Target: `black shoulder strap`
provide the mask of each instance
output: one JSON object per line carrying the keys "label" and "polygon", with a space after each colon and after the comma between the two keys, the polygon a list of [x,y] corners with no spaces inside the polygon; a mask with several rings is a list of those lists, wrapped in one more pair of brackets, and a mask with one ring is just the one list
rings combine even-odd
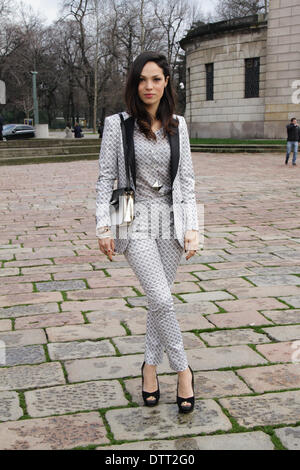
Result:
{"label": "black shoulder strap", "polygon": [[119,113],[119,114],[121,121],[122,141],[123,141],[124,157],[125,161],[126,175],[127,182],[126,183],[126,187],[129,188],[130,186],[129,166],[128,161],[128,151],[127,140],[126,131],[124,123],[124,118],[122,113]]}
{"label": "black shoulder strap", "polygon": [[129,169],[130,167],[132,174],[135,187],[136,185],[135,158],[133,135],[134,131],[134,119],[132,116],[125,121],[122,113],[119,114],[121,121],[121,125],[123,142],[125,162],[126,169],[127,183],[128,188],[130,188],[130,184]]}
{"label": "black shoulder strap", "polygon": [[[174,128],[174,134],[170,135],[168,132],[168,137],[170,145],[171,151],[171,184],[173,187],[173,183],[175,179],[178,169],[180,154],[180,153],[179,131],[178,126]],[[177,120],[178,122],[178,117]]]}

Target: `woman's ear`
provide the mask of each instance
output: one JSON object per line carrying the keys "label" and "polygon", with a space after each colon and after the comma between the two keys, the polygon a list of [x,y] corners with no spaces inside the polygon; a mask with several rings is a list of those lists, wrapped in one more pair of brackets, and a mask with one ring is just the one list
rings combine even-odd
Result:
{"label": "woman's ear", "polygon": [[165,89],[167,87],[169,80],[169,76],[167,76],[165,80],[166,80]]}

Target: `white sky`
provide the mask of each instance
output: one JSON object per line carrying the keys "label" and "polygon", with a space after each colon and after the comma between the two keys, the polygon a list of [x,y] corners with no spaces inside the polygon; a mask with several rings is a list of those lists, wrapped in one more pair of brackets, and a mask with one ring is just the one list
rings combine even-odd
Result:
{"label": "white sky", "polygon": [[[36,10],[37,10],[50,22],[57,19],[59,15],[59,11],[61,2],[61,0],[21,0],[26,4],[30,5]],[[202,10],[205,14],[208,13],[213,12],[214,7],[217,0],[198,0],[201,6]]]}

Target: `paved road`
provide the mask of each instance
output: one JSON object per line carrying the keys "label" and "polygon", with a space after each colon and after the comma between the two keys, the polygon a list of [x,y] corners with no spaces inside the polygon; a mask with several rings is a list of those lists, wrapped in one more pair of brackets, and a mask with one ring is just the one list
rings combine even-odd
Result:
{"label": "paved road", "polygon": [[142,364],[147,304],[142,288],[122,255],[116,256],[112,264],[99,252],[94,233],[95,184],[98,170],[98,161],[39,164],[2,167],[0,175],[0,279],[0,360],[0,449],[73,449],[79,447],[100,449],[299,449],[300,437],[300,176],[298,167],[284,166],[284,155],[193,154],[197,183],[197,201],[205,207],[204,248],[187,263],[183,257],[173,289],[175,306],[190,364],[195,373],[196,405],[193,414],[179,416],[175,400],[177,375],[170,369],[166,356],[158,369],[161,391],[161,402],[155,409],[145,408],[142,401],[140,368]]}

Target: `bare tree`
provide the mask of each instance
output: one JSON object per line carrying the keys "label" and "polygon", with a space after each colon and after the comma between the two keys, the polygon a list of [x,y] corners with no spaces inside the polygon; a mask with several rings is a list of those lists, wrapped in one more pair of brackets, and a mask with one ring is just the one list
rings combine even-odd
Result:
{"label": "bare tree", "polygon": [[223,20],[239,17],[254,15],[260,13],[267,13],[268,9],[269,0],[218,0],[216,11],[219,19],[225,19]]}
{"label": "bare tree", "polygon": [[96,118],[103,118],[109,113],[118,112],[123,106],[123,90],[128,70],[136,56],[142,51],[151,50],[161,51],[169,58],[176,87],[184,78],[184,56],[178,42],[195,21],[204,18],[199,9],[197,0],[85,0],[63,0],[62,18],[48,26],[39,16],[23,5],[19,15],[10,15],[6,6],[15,5],[12,0],[0,0],[0,27],[0,78],[6,81],[8,101],[4,111],[20,120],[26,115],[31,114],[32,78],[30,72],[36,68],[38,72],[38,88],[40,112],[42,119],[47,119],[50,125],[54,125],[55,117],[62,116],[73,122],[81,116],[86,116],[88,123],[96,129]]}
{"label": "bare tree", "polygon": [[0,0],[0,18],[3,19],[11,12],[12,3],[11,0]]}

